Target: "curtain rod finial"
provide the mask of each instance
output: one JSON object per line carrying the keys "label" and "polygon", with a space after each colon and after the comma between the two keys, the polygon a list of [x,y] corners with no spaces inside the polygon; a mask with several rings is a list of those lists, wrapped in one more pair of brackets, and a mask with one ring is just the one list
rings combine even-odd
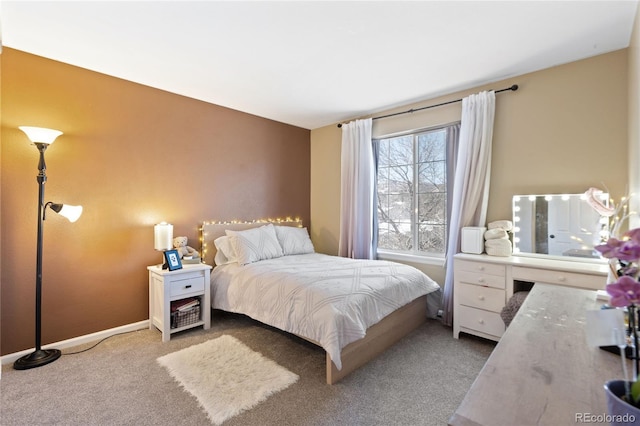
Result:
{"label": "curtain rod finial", "polygon": [[519,86],[517,84],[513,84],[515,85],[512,85],[510,89],[513,91],[514,91],[518,90]]}

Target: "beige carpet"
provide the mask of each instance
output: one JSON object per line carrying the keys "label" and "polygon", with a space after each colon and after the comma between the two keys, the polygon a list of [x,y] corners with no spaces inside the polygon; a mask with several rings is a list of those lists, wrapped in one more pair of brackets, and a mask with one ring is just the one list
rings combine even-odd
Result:
{"label": "beige carpet", "polygon": [[211,426],[211,421],[193,396],[180,388],[164,367],[157,362],[157,358],[226,335],[231,335],[248,347],[299,376],[299,380],[287,388],[270,396],[263,402],[225,421],[222,426],[324,426],[347,425],[370,426],[444,426],[463,398],[496,343],[466,335],[454,340],[451,329],[432,319],[366,365],[333,386],[325,384],[325,352],[316,346],[296,337],[262,325],[243,316],[214,311],[211,329],[196,328],[172,335],[170,342],[163,343],[159,330],[144,330],[107,339],[93,349],[74,355],[70,353],[93,346],[89,344],[64,350],[60,360],[40,368],[20,371],[4,364],[0,384],[0,426],[58,425],[63,426],[161,426],[168,425]]}
{"label": "beige carpet", "polygon": [[234,416],[257,405],[273,394],[285,389],[297,381],[299,377],[285,368],[253,351],[230,335],[224,335],[215,339],[168,354],[158,358],[159,364],[165,367],[178,384],[195,397],[213,423],[217,425]]}

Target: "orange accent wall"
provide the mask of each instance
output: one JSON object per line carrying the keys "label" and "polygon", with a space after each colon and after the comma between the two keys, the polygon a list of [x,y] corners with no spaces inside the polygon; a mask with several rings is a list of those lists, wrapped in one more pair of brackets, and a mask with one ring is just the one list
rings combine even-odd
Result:
{"label": "orange accent wall", "polygon": [[1,56],[1,135],[0,168],[1,220],[1,354],[7,354],[34,347],[35,262],[38,190],[36,179],[39,153],[17,126],[26,125],[52,128],[65,132],[47,150],[46,200],[84,206],[83,216],[74,224],[49,210],[44,226],[42,345],[148,319],[148,278],[146,266],[160,262],[162,256],[153,249],[153,224],[164,220],[174,224],[174,236],[187,235],[191,247],[199,248],[198,225],[203,220],[248,219],[299,215],[308,226],[310,214],[310,131],[61,63],[4,47]]}

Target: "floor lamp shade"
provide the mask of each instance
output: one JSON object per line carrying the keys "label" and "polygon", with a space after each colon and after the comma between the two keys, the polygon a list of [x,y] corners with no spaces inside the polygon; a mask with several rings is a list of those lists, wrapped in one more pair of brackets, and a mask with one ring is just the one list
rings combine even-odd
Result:
{"label": "floor lamp shade", "polygon": [[83,210],[83,206],[75,206],[64,204],[47,203],[50,204],[51,209],[62,216],[67,218],[72,223],[77,221],[81,215]]}
{"label": "floor lamp shade", "polygon": [[173,225],[165,222],[158,223],[154,227],[154,249],[160,251],[169,250],[173,248]]}
{"label": "floor lamp shade", "polygon": [[46,128],[27,126],[20,126],[19,129],[23,131],[32,142],[37,143],[43,143],[48,145],[53,143],[57,137],[64,133],[63,132],[56,130]]}

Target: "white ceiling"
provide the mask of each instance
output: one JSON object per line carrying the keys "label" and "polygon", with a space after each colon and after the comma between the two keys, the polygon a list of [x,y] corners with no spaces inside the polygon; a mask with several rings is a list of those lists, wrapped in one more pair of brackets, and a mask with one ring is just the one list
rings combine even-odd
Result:
{"label": "white ceiling", "polygon": [[73,1],[0,1],[2,42],[5,46],[245,112],[310,129],[484,84],[627,47],[630,39],[638,1],[376,1],[291,1],[287,2],[203,1]]}

